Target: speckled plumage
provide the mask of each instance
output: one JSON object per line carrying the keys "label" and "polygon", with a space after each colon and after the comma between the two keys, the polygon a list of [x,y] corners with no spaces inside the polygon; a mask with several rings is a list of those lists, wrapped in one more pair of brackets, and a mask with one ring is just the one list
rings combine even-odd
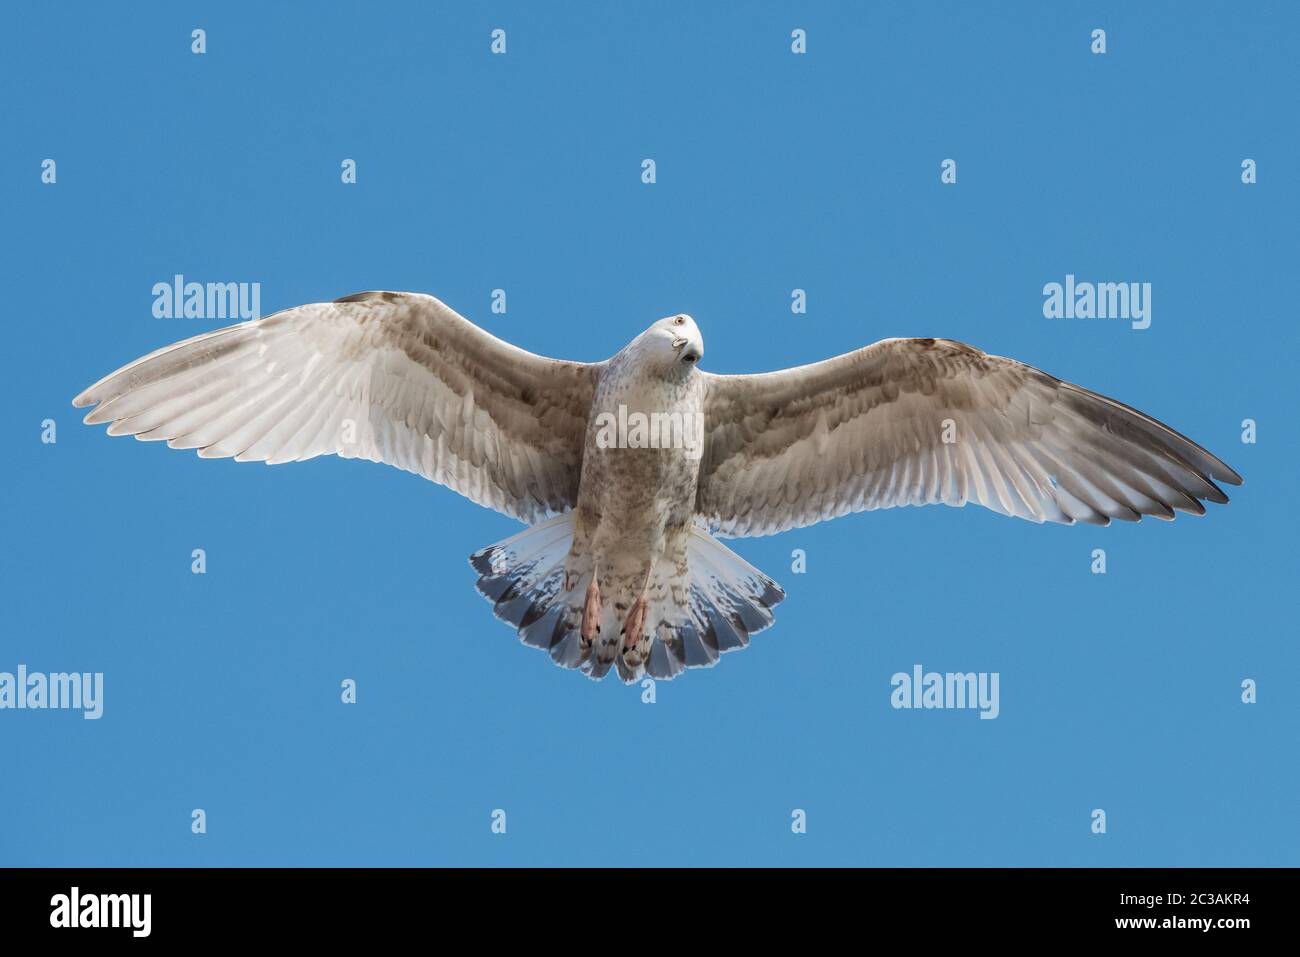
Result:
{"label": "speckled plumage", "polygon": [[[687,667],[708,666],[773,622],[772,609],[784,596],[779,586],[712,537],[768,534],[857,511],[908,505],[977,503],[1009,516],[1069,524],[1205,513],[1202,501],[1227,502],[1216,481],[1240,485],[1240,475],[1191,440],[1141,412],[1027,366],[947,339],[891,339],[812,365],[759,375],[719,376],[698,371],[704,341],[689,315],[662,318],[605,363],[580,363],[538,357],[489,335],[429,295],[368,291],[196,336],[143,357],[102,379],[73,400],[76,406],[94,405],[86,423],[110,422],[109,432],[196,449],[201,456],[280,463],[329,454],[384,462],[419,474],[531,526],[471,556],[481,591],[526,644],[545,649],[557,663],[599,678],[615,667],[624,680],[674,677]],[[621,434],[611,447],[603,421],[633,414],[672,416],[699,426],[665,447],[645,447]]]}

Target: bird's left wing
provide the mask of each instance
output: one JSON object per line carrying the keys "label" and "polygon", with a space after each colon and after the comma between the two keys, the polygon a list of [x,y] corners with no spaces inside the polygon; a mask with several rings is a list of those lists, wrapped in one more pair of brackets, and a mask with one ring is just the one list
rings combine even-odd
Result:
{"label": "bird's left wing", "polygon": [[705,439],[697,497],[698,518],[722,535],[734,537],[769,534],[858,511],[907,505],[977,503],[1001,513],[1039,522],[1107,524],[1112,518],[1135,521],[1145,514],[1170,519],[1176,510],[1203,514],[1202,500],[1227,502],[1215,480],[1240,485],[1237,473],[1191,440],[1141,412],[1016,361],[987,354],[959,342],[940,339],[894,339],[815,364],[760,375],[706,376]]}
{"label": "bird's left wing", "polygon": [[588,412],[600,366],[543,358],[506,343],[478,328],[430,295],[373,291],[302,307],[211,332],[162,349],[117,370],[76,397],[75,406],[98,405],[84,419],[89,424],[110,422],[109,434],[165,441],[173,448],[197,448],[201,456],[281,463],[330,454],[387,463],[449,487],[476,502],[531,524],[572,507],[576,498]]}

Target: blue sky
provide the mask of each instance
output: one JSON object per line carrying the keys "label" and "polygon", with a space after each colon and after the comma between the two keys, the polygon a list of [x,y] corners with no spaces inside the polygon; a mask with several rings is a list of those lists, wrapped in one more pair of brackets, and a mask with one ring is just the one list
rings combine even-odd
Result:
{"label": "blue sky", "polygon": [[[1296,8],[1291,4],[858,4],[488,3],[387,5],[135,4],[132,9],[8,4],[0,36],[6,146],[1,152],[9,353],[1,427],[9,454],[0,559],[0,670],[104,672],[104,715],[0,710],[0,865],[787,865],[1297,865],[1295,580],[1296,354]],[[1247,479],[1205,517],[1098,529],[1032,526],[974,508],[873,512],[733,547],[788,588],[774,627],[715,667],[642,691],[560,670],[492,618],[464,558],[518,526],[405,472],[335,458],[267,469],[104,436],[69,406],[77,391],[134,357],[223,322],[153,318],[151,287],[179,273],[200,281],[260,281],[263,312],[377,287],[431,292],[493,332],[538,353],[601,360],[659,316],[690,311],[702,328],[711,372],[761,371],[819,359],[889,336],[947,336],[1026,361],[1145,410],[1211,448]],[[920,663],[928,670],[998,672],[1001,715],[891,709],[890,676]],[[1152,325],[1043,318],[1043,287],[1065,278],[1152,283]],[[507,315],[490,313],[491,289],[508,291]],[[492,29],[506,29],[507,54],[489,53]],[[807,290],[807,315],[790,313],[793,288]],[[207,54],[190,53],[192,29],[207,30]],[[207,574],[190,574],[192,549],[206,550]],[[340,703],[342,679],[357,681],[358,703]],[[344,158],[357,160],[358,183],[339,182]],[[790,52],[792,29],[807,30],[807,54]],[[1094,548],[1107,550],[1107,574],[1089,572]],[[1107,53],[1090,53],[1092,29],[1107,30]],[[957,161],[957,184],[940,183],[940,162]],[[1242,159],[1258,162],[1258,183],[1241,183]],[[1245,678],[1258,681],[1258,704],[1241,703]],[[207,834],[190,833],[194,808],[207,812]],[[506,810],[507,833],[490,833],[492,810]],[[57,160],[57,183],[41,183],[43,159]],[[791,833],[793,809],[807,812],[807,834]],[[807,553],[807,574],[791,573],[792,550]],[[1258,442],[1241,442],[1245,418],[1257,420]],[[653,186],[639,179],[644,158],[658,164]],[[1106,810],[1107,834],[1091,833],[1095,808]]]}

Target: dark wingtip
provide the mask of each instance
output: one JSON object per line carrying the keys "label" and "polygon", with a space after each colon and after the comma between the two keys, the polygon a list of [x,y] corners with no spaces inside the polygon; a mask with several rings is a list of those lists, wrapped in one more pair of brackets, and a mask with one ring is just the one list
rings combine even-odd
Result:
{"label": "dark wingtip", "polygon": [[[1210,490],[1199,497],[1216,504],[1226,504],[1230,501],[1226,493],[1213,482],[1209,482]],[[1227,480],[1220,479],[1222,482]]]}
{"label": "dark wingtip", "polygon": [[1225,464],[1220,463],[1222,466],[1222,471],[1215,474],[1215,478],[1219,480],[1235,486],[1240,486],[1244,484],[1244,480],[1242,476],[1234,470]]}

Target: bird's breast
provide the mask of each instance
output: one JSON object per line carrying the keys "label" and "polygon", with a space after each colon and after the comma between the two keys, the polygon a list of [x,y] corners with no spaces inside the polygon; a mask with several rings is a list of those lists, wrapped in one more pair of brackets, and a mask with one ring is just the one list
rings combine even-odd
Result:
{"label": "bird's breast", "polygon": [[693,518],[696,488],[704,437],[702,384],[695,375],[677,381],[625,373],[611,376],[598,385],[589,416],[578,500],[578,510],[637,537],[661,533],[667,526],[687,524]]}

